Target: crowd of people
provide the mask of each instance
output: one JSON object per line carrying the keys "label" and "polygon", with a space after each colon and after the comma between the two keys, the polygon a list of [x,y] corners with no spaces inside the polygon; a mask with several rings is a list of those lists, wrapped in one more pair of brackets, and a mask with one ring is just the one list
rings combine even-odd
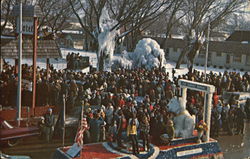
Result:
{"label": "crowd of people", "polygon": [[[37,86],[36,105],[40,106],[49,105],[53,105],[61,107],[63,94],[66,96],[66,110],[69,115],[75,107],[83,107],[90,128],[85,133],[85,143],[97,142],[106,140],[117,141],[118,146],[122,147],[123,132],[126,132],[133,144],[133,153],[138,153],[138,148],[137,131],[139,130],[143,141],[144,149],[148,151],[150,139],[153,138],[155,142],[161,143],[166,141],[161,139],[161,136],[167,134],[169,140],[174,139],[174,127],[171,119],[174,115],[166,110],[166,105],[171,98],[179,94],[178,79],[185,79],[214,85],[216,88],[213,98],[213,104],[211,124],[211,136],[218,136],[220,131],[225,131],[231,135],[243,133],[244,123],[245,118],[250,118],[250,98],[242,108],[236,100],[232,100],[227,104],[220,96],[224,91],[239,91],[250,92],[250,75],[246,72],[242,77],[239,73],[233,72],[216,73],[211,72],[205,77],[204,73],[195,70],[191,73],[179,76],[175,76],[175,70],[173,69],[171,79],[168,71],[164,68],[155,68],[151,70],[147,70],[142,68],[132,69],[126,69],[120,68],[110,72],[94,72],[90,73],[74,72],[68,69],[62,70],[51,69],[48,75],[46,70],[42,69],[37,69]],[[8,106],[15,106],[17,82],[17,76],[13,66],[5,64],[0,76],[0,88],[1,92],[0,103],[3,107]],[[187,109],[191,115],[196,116],[196,125],[203,119],[204,93],[188,90],[187,97]],[[32,67],[27,65],[23,65],[23,79],[31,82],[32,72]],[[25,97],[30,95],[30,89],[23,88],[23,105],[29,105],[27,99],[32,99]],[[92,105],[99,106],[99,109],[91,109]],[[66,58],[71,58],[76,55],[71,55]]]}

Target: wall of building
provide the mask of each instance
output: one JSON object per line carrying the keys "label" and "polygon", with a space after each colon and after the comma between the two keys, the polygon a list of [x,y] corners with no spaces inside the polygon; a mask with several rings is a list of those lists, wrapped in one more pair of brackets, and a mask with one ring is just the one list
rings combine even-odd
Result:
{"label": "wall of building", "polygon": [[[250,66],[247,66],[246,63],[246,55],[240,55],[237,56],[232,56],[232,60],[230,64],[231,68],[235,69],[239,69],[250,70]],[[239,57],[240,56],[240,59],[239,61]]]}
{"label": "wall of building", "polygon": [[226,59],[227,55],[226,53],[222,53],[221,51],[221,53],[215,52],[214,51],[212,55],[212,59],[211,62],[212,60],[212,65],[215,66],[223,66],[224,67],[226,63]]}
{"label": "wall of building", "polygon": [[169,48],[169,59],[172,61],[177,62],[179,57],[181,53],[181,49],[179,48]]}
{"label": "wall of building", "polygon": [[[209,52],[208,63],[208,65],[214,67],[214,66],[219,67],[235,69],[242,69],[245,71],[250,71],[250,55],[239,55],[241,56],[240,60],[238,59],[240,58],[234,55],[230,55],[230,59],[228,65],[226,62],[228,53],[225,53]],[[181,54],[181,49],[179,48],[169,48],[169,56],[168,54],[169,60],[177,62],[178,59],[180,54]],[[194,64],[203,65],[205,64],[205,53],[203,52],[196,56],[195,61],[194,59]],[[247,62],[248,59],[248,64]]]}

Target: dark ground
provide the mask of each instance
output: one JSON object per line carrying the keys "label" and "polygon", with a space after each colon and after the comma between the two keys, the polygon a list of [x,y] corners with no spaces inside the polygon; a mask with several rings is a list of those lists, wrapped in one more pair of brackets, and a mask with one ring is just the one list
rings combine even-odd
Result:
{"label": "dark ground", "polygon": [[[47,159],[51,158],[56,148],[62,146],[62,142],[60,139],[56,139],[50,144],[45,143],[37,137],[32,137],[24,140],[18,145],[14,147],[4,148],[1,147],[2,152],[3,152],[10,155],[25,155],[29,156],[33,159]],[[245,130],[244,135],[237,135],[233,136],[223,135],[217,138],[224,154],[225,159],[250,159],[250,123],[249,121],[245,123]],[[66,140],[65,145],[72,145],[73,140],[68,137]]]}
{"label": "dark ground", "polygon": [[225,159],[250,159],[250,121],[246,122],[245,121],[245,126],[244,135],[239,135],[231,136],[225,135],[221,136],[218,138],[217,139],[220,144],[221,147],[224,154]]}

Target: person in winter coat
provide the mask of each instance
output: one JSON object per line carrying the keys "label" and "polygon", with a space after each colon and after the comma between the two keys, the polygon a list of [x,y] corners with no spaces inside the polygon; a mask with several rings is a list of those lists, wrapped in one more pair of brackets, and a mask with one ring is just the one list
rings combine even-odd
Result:
{"label": "person in winter coat", "polygon": [[250,120],[250,98],[248,98],[245,105],[245,109],[246,115],[248,120]]}
{"label": "person in winter coat", "polygon": [[211,130],[210,128],[211,132],[211,136],[218,137],[219,135],[220,123],[221,115],[218,110],[217,107],[213,107],[212,111],[211,120]]}
{"label": "person in winter coat", "polygon": [[99,113],[95,113],[94,116],[94,118],[90,120],[89,125],[90,127],[89,132],[90,130],[91,140],[92,143],[99,142],[100,140],[101,131],[101,127],[104,123],[104,120],[100,119],[100,115]]}
{"label": "person in winter coat", "polygon": [[117,141],[118,147],[123,147],[122,142],[122,132],[126,130],[127,125],[127,121],[124,115],[122,110],[119,110],[118,113],[118,120],[117,118],[118,122],[117,121],[118,125],[117,136]]}
{"label": "person in winter coat", "polygon": [[118,129],[116,121],[114,120],[112,125],[109,127],[108,132],[108,136],[109,134],[108,140],[111,142],[117,141],[117,129]]}
{"label": "person in winter coat", "polygon": [[175,132],[174,125],[172,120],[168,120],[167,124],[166,133],[162,134],[160,137],[161,141],[165,144],[167,145],[171,143],[170,142],[174,137]]}
{"label": "person in winter coat", "polygon": [[139,125],[140,131],[141,134],[140,134],[143,141],[143,147],[145,151],[147,149],[148,152],[150,148],[149,146],[150,146],[149,138],[149,134],[150,128],[149,121],[148,117],[144,114],[144,116],[143,116],[141,121]]}
{"label": "person in winter coat", "polygon": [[129,137],[132,142],[133,154],[136,155],[134,154],[139,154],[139,149],[137,137],[137,131],[139,124],[139,123],[136,117],[136,114],[133,114],[133,117],[129,119],[128,125],[127,128],[127,136],[129,136]]}
{"label": "person in winter coat", "polygon": [[54,125],[55,119],[53,113],[52,115],[52,110],[53,109],[49,108],[48,111],[44,116],[45,133],[47,143],[50,143],[52,139],[52,137],[54,130]]}
{"label": "person in winter coat", "polygon": [[107,131],[109,128],[109,127],[112,123],[113,118],[114,106],[113,108],[112,103],[109,103],[106,109],[105,110],[106,117],[107,127]]}
{"label": "person in winter coat", "polygon": [[219,97],[216,92],[213,94],[213,105],[216,106],[217,105],[219,101]]}
{"label": "person in winter coat", "polygon": [[227,131],[228,135],[232,135],[233,133],[230,127],[230,121],[229,117],[230,119],[229,112],[230,108],[229,104],[223,106],[221,117],[222,119],[222,125],[224,130]]}
{"label": "person in winter coat", "polygon": [[235,111],[236,115],[236,124],[237,122],[236,127],[236,134],[244,134],[244,120],[246,117],[245,111],[241,108],[239,104],[238,105],[236,109],[236,113]]}

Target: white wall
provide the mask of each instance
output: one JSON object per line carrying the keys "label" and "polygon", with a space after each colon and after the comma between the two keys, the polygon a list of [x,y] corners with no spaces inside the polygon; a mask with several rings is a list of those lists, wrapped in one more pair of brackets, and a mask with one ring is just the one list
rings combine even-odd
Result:
{"label": "white wall", "polygon": [[225,53],[221,53],[221,56],[217,56],[219,55],[215,52],[213,52],[211,59],[213,67],[214,65],[219,66],[223,66],[224,67],[226,63],[226,58],[227,54]]}
{"label": "white wall", "polygon": [[[240,64],[239,62],[234,62],[233,57],[233,55],[230,55],[230,63],[226,65],[227,53],[221,53],[221,56],[217,56],[217,53],[215,52],[210,52],[211,56],[210,61],[208,61],[208,65],[213,66],[221,67],[219,66],[225,67],[223,68],[229,67],[233,69],[244,69],[244,71],[250,71],[250,65],[246,65],[246,61],[247,57],[246,55],[242,55]],[[169,60],[176,62],[177,62],[178,59],[180,54],[181,54],[181,50],[179,47],[175,52],[173,48],[169,48]],[[205,63],[205,56],[203,57],[199,57],[199,55],[197,55],[194,61],[194,64],[204,65]]]}
{"label": "white wall", "polygon": [[175,50],[173,48],[169,48],[169,58],[172,62],[173,61],[177,62],[179,57],[181,53],[181,49],[179,48],[178,47],[177,51],[173,51]]}

